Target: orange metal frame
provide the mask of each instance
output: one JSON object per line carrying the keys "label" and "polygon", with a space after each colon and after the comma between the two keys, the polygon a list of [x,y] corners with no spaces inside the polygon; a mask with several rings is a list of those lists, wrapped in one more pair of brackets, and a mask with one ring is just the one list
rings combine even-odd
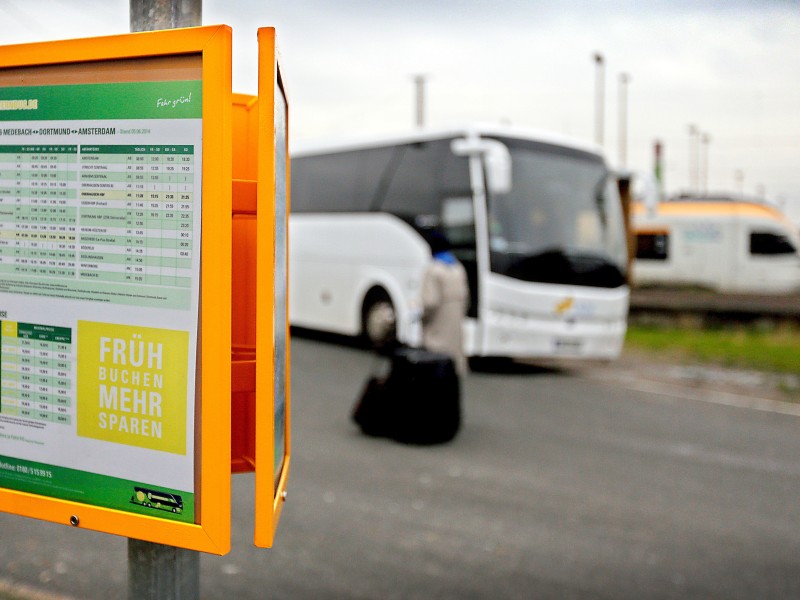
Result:
{"label": "orange metal frame", "polygon": [[[282,324],[287,334],[285,388],[286,402],[283,459],[280,473],[275,473],[274,458],[276,449],[274,422],[275,400],[273,383],[275,372],[275,274],[273,268],[277,241],[275,237],[276,210],[275,89],[285,92],[275,50],[275,30],[271,28],[259,29],[259,96],[233,95],[233,178],[232,182],[233,258],[233,309],[231,366],[232,378],[231,408],[232,412],[231,469],[234,473],[255,471],[255,546],[271,547],[284,501],[290,466],[290,417],[291,413],[288,321]],[[287,204],[285,218],[288,219],[289,177],[287,157]],[[288,146],[284,150],[288,158]]]}
{"label": "orange metal frame", "polygon": [[66,524],[76,515],[82,528],[217,554],[226,554],[230,548],[230,411],[231,369],[229,365],[231,341],[231,135],[231,30],[225,25],[2,47],[0,68],[64,65],[115,60],[198,54],[202,56],[203,124],[201,288],[198,345],[196,438],[196,493],[198,498],[196,524],[186,524],[32,494],[0,489],[0,511]]}
{"label": "orange metal frame", "polygon": [[[256,506],[254,543],[258,546],[267,547],[271,546],[286,494],[286,489],[290,467],[291,447],[290,424],[291,407],[290,396],[289,336],[288,309],[286,322],[276,325],[285,327],[286,336],[285,387],[285,443],[281,472],[274,473],[275,432],[274,415],[275,403],[273,383],[275,364],[274,360],[275,320],[275,281],[273,270],[275,251],[276,190],[275,115],[276,89],[280,89],[286,95],[277,58],[274,28],[263,28],[258,30],[259,52],[259,122],[257,138],[258,154],[257,176],[258,180],[257,202],[259,215],[257,230],[257,261],[270,267],[258,269],[257,305],[266,309],[259,312],[256,319],[257,342],[256,390],[259,400],[256,406],[256,462],[257,466],[255,486]],[[288,134],[287,130],[287,145],[284,149],[286,160],[286,207],[285,218],[288,218],[290,192]]]}
{"label": "orange metal frame", "polygon": [[233,231],[232,264],[232,335],[231,370],[232,382],[231,399],[232,423],[231,472],[236,473],[254,471],[256,467],[255,407],[256,403],[256,289],[257,279],[256,256],[257,195],[257,159],[258,97],[233,94],[233,138],[232,223]]}

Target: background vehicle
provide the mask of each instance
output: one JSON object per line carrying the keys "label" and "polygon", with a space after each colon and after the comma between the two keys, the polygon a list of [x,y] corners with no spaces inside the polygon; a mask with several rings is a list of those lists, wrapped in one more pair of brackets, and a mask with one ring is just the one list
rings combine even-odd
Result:
{"label": "background vehicle", "polygon": [[724,197],[701,197],[683,196],[648,208],[640,203],[635,206],[633,219],[637,250],[633,270],[633,280],[637,286],[697,286],[727,293],[781,294],[800,291],[800,236],[794,224],[776,208],[768,205]]}
{"label": "background vehicle", "polygon": [[367,141],[299,146],[292,154],[292,211],[290,219],[290,317],[293,325],[351,335],[378,336],[387,323],[400,341],[414,345],[420,339],[416,318],[422,274],[432,256],[422,234],[432,226],[445,233],[468,274],[472,302],[464,325],[466,353],[471,356],[615,358],[620,352],[625,334],[629,292],[626,282],[625,234],[616,184],[603,158],[595,148],[559,137],[513,128],[475,125],[456,129],[414,132],[408,135]]}

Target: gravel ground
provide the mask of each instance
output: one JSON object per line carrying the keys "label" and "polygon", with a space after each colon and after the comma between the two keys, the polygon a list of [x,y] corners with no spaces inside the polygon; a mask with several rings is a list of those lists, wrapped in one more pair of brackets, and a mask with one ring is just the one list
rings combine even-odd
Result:
{"label": "gravel ground", "polygon": [[776,373],[745,369],[738,369],[706,364],[696,364],[669,358],[663,358],[653,353],[626,349],[618,360],[610,363],[592,363],[575,368],[575,373],[583,376],[641,385],[662,386],[669,388],[681,388],[700,394],[722,394],[772,402],[794,403],[800,407],[800,373]]}

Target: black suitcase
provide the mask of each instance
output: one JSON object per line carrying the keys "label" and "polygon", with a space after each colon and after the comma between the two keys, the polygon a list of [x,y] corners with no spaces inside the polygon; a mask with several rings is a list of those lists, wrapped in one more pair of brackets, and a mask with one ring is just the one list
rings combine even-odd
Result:
{"label": "black suitcase", "polygon": [[432,444],[448,442],[457,435],[461,423],[460,386],[453,362],[449,355],[412,348],[399,348],[392,353],[389,375],[385,378],[371,377],[367,382],[353,412],[353,418],[365,434],[392,438],[400,442],[410,444]]}
{"label": "black suitcase", "polygon": [[392,431],[390,426],[391,420],[389,413],[390,402],[385,379],[373,376],[368,379],[354,408],[352,417],[365,435],[380,437],[391,437]]}

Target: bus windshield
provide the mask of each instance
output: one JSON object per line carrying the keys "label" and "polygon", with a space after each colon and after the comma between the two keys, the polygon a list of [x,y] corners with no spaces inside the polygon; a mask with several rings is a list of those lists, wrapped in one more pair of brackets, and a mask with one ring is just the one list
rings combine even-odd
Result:
{"label": "bus windshield", "polygon": [[489,197],[488,212],[491,271],[523,281],[615,288],[625,284],[626,248],[622,211],[615,181],[600,157],[584,152],[537,142],[507,138],[499,138],[509,149],[512,161],[512,187],[509,193]]}

